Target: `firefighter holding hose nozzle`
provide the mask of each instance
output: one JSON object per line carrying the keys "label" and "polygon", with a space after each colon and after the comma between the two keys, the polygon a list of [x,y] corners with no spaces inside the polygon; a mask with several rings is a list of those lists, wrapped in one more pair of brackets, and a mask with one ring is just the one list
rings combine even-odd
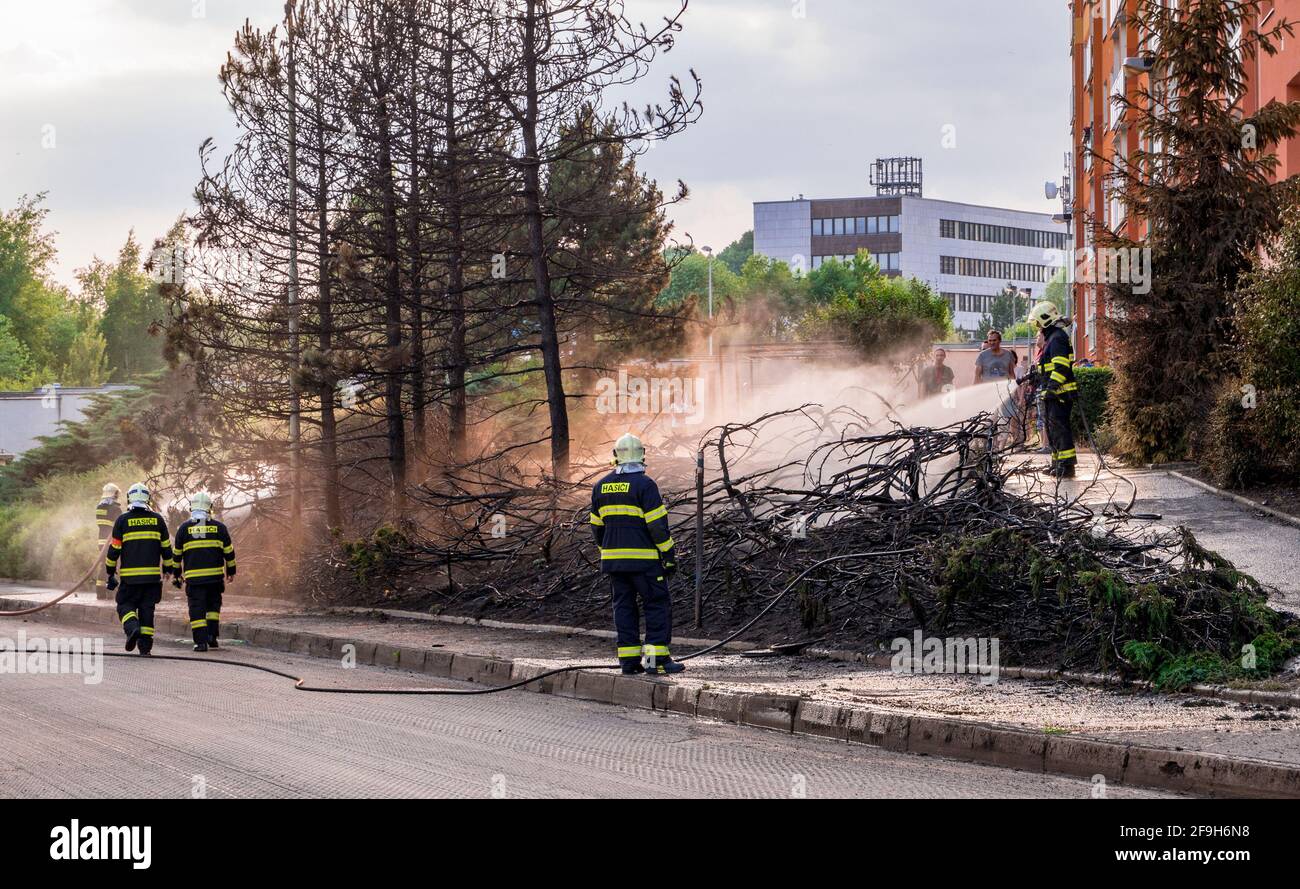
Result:
{"label": "firefighter holding hose nozzle", "polygon": [[[672,614],[669,582],[676,569],[673,541],[668,527],[667,511],[656,483],[645,474],[645,450],[638,436],[628,432],[619,438],[613,449],[615,470],[594,485],[589,519],[600,554],[602,572],[610,577],[617,638],[617,654],[624,674],[670,675],[685,671],[685,666],[671,659]],[[638,594],[645,610],[645,644],[641,642]]]}
{"label": "firefighter holding hose nozzle", "polygon": [[1074,478],[1077,455],[1071,424],[1071,413],[1078,389],[1073,369],[1074,355],[1068,331],[1069,319],[1062,316],[1058,308],[1051,302],[1040,302],[1031,309],[1029,320],[1044,335],[1044,345],[1031,372],[1022,382],[1031,382],[1042,391],[1042,404],[1048,441],[1051,449],[1051,462],[1047,470],[1056,478]]}

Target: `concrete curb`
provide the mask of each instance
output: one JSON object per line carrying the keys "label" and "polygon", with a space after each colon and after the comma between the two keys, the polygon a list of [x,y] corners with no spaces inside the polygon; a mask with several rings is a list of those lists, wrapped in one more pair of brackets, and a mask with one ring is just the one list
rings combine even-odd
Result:
{"label": "concrete curb", "polygon": [[[382,614],[390,618],[464,626],[477,626],[523,632],[544,633],[612,639],[617,635],[612,631],[564,625],[522,623],[360,606],[326,608],[326,613],[357,615]],[[1148,681],[1128,679],[1114,674],[1087,673],[1049,668],[1006,666],[999,671],[1002,678],[1032,681],[1053,681],[1062,680],[1089,686],[1151,690],[1152,686]],[[1236,702],[1300,708],[1300,694],[1229,688],[1224,686],[1194,685],[1184,693]],[[857,663],[882,669],[892,667],[891,655],[810,647],[806,654],[842,662]],[[676,638],[675,644],[681,646],[704,647],[716,644],[718,640],[691,638]],[[762,647],[758,643],[734,641],[722,646],[727,651],[745,651]]]}
{"label": "concrete curb", "polygon": [[1220,497],[1233,501],[1245,507],[1263,512],[1273,517],[1296,527],[1300,527],[1300,518],[1291,515],[1248,498],[1220,488],[1208,483],[1168,468],[1166,474]]}
{"label": "concrete curb", "polygon": [[[604,671],[580,670],[546,678],[534,690],[539,693],[723,721],[781,732],[808,735],[899,752],[935,756],[1047,774],[1058,774],[1201,795],[1232,797],[1300,798],[1300,765],[1145,746],[1073,735],[1049,734],[979,722],[866,709],[794,696],[735,692],[712,688],[692,688],[657,679],[627,677]],[[550,668],[506,659],[438,649],[421,649],[264,627],[244,619],[223,622],[224,634],[259,647],[326,658],[355,657],[357,663],[400,668],[442,678],[499,686],[537,676]],[[77,603],[50,608],[61,619],[101,626],[115,626],[115,614],[103,608]],[[161,632],[186,636],[189,624],[182,618],[164,615],[156,623]],[[22,600],[0,598],[0,609],[21,606]]]}

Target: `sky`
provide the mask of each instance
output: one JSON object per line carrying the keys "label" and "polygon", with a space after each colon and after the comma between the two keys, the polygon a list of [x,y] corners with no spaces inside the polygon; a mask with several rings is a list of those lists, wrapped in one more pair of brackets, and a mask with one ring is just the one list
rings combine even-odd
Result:
{"label": "sky", "polygon": [[[1043,194],[1043,182],[1060,178],[1069,144],[1069,11],[1065,0],[691,0],[677,44],[633,91],[642,100],[665,95],[669,75],[694,69],[704,84],[701,121],[646,154],[639,165],[670,194],[679,178],[692,190],[688,201],[670,208],[677,238],[721,249],[752,226],[753,201],[872,195],[867,170],[875,157],[910,155],[924,158],[926,197],[1058,213]],[[190,208],[198,171],[198,147],[209,136],[224,150],[236,136],[216,75],[243,21],[267,28],[279,18],[284,0],[1,0],[0,5],[0,209],[12,209],[21,195],[45,192],[59,252],[53,275],[67,285],[94,256],[113,258],[131,229],[146,246]],[[626,0],[631,18],[652,23],[677,4],[674,0]]]}

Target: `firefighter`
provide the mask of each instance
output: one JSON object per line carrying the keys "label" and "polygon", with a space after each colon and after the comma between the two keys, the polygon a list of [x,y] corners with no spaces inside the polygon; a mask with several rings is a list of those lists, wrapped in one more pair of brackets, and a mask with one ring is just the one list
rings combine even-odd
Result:
{"label": "firefighter", "polygon": [[[615,470],[593,486],[590,523],[600,554],[602,572],[610,578],[617,638],[617,655],[624,674],[668,675],[683,672],[686,667],[670,658],[672,623],[669,582],[676,569],[666,510],[656,483],[645,474],[645,450],[638,437],[629,432],[618,439],[613,450]],[[641,644],[638,594],[645,610],[645,645]]]}
{"label": "firefighter", "polygon": [[[120,488],[111,482],[103,486],[101,500],[97,503],[95,511],[99,546],[102,551],[105,542],[110,538],[113,525],[122,512],[120,504]],[[97,599],[109,599],[110,595],[106,583],[106,571],[101,566],[97,572],[95,582],[95,594]]]}
{"label": "firefighter", "polygon": [[1040,302],[1031,309],[1030,321],[1044,335],[1044,344],[1038,358],[1036,383],[1041,392],[1046,431],[1051,451],[1050,474],[1058,478],[1074,478],[1077,457],[1071,422],[1071,413],[1078,389],[1073,370],[1074,355],[1068,331],[1069,319],[1064,317],[1052,302]]}
{"label": "firefighter", "polygon": [[173,573],[174,563],[169,533],[164,518],[150,509],[151,494],[142,482],[131,486],[127,493],[128,510],[115,520],[106,557],[107,589],[116,591],[117,610],[126,638],[126,651],[135,650],[138,643],[140,655],[147,656],[151,653],[154,639],[154,610],[161,598],[163,576]]}
{"label": "firefighter", "polygon": [[226,580],[233,578],[236,572],[235,554],[231,537],[225,525],[212,517],[212,498],[205,492],[197,492],[190,497],[191,517],[177,529],[173,551],[176,565],[172,583],[178,588],[185,582],[194,650],[200,652],[219,647],[220,612]]}

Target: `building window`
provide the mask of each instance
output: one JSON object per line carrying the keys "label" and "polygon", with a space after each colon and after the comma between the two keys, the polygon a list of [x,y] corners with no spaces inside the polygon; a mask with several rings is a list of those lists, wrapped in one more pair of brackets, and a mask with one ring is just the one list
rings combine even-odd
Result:
{"label": "building window", "polygon": [[999,279],[1005,281],[1023,281],[1045,283],[1053,277],[1058,269],[1046,265],[977,258],[940,256],[940,274]]}
{"label": "building window", "polygon": [[940,219],[940,236],[945,238],[1037,248],[1064,250],[1067,245],[1067,235],[1062,232],[1026,229],[1007,226]]}

